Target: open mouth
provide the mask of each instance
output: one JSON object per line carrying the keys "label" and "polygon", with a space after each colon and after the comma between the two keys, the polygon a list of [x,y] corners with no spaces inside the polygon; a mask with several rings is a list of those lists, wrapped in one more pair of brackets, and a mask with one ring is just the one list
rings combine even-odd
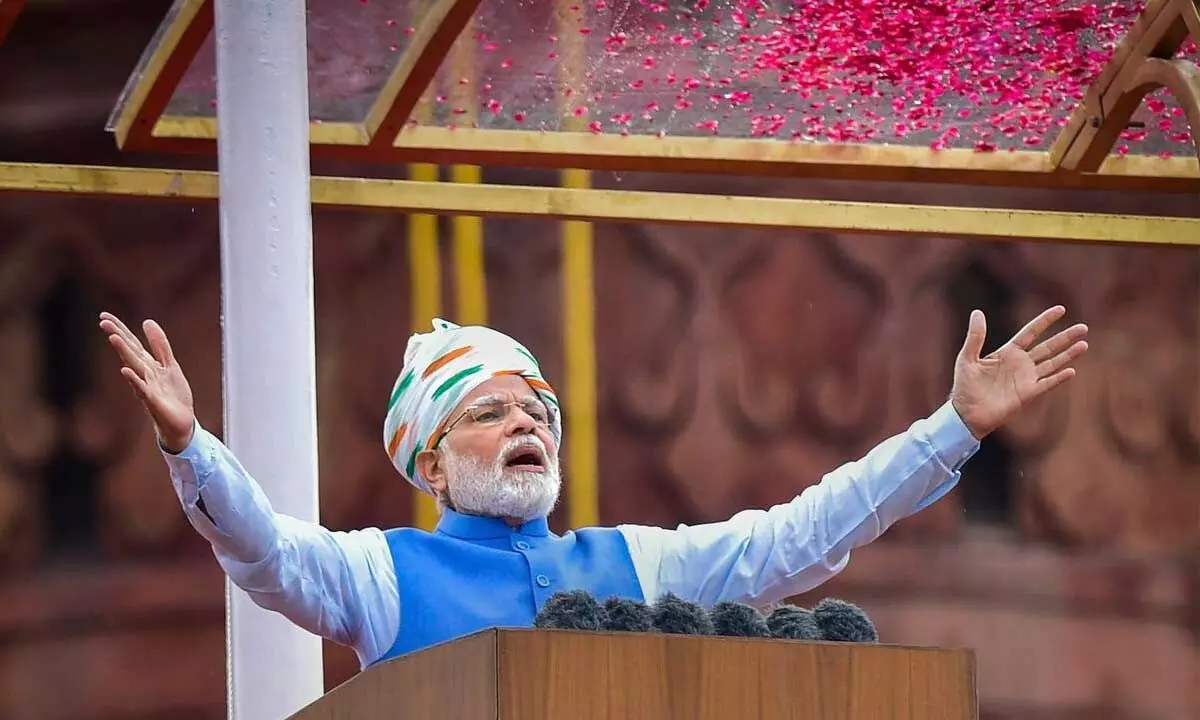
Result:
{"label": "open mouth", "polygon": [[512,453],[505,463],[505,468],[523,471],[541,471],[545,469],[545,463],[540,452],[535,449],[522,449]]}

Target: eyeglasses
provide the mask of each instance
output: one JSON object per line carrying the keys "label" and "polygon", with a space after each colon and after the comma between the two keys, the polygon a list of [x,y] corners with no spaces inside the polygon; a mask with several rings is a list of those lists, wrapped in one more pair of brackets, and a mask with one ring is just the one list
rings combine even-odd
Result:
{"label": "eyeglasses", "polygon": [[553,415],[546,405],[539,400],[530,398],[524,400],[505,402],[499,400],[483,402],[467,407],[455,421],[448,425],[438,438],[436,445],[465,418],[472,424],[482,426],[494,426],[507,421],[513,408],[520,408],[527,416],[531,418],[536,426],[544,428],[549,426],[553,419]]}

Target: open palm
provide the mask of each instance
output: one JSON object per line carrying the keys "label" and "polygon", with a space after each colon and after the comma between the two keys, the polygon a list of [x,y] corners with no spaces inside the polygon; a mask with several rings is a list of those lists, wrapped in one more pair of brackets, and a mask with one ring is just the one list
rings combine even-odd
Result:
{"label": "open palm", "polygon": [[147,351],[139,339],[115,315],[105,312],[100,315],[99,328],[108,334],[108,339],[123,363],[121,373],[151,416],[160,442],[170,452],[180,452],[190,443],[195,420],[193,396],[189,385],[173,353],[163,329],[154,320],[146,320],[142,325],[151,351]]}
{"label": "open palm", "polygon": [[974,435],[981,439],[1007,422],[1013,414],[1053,388],[1072,378],[1076,370],[1069,364],[1087,352],[1088,345],[1083,339],[1089,330],[1085,324],[1073,325],[1039,344],[1037,339],[1065,315],[1066,309],[1060,305],[1044,310],[1003,346],[985,357],[980,357],[986,337],[986,320],[983,313],[977,310],[971,313],[967,337],[955,363],[953,388],[951,398],[954,408]]}

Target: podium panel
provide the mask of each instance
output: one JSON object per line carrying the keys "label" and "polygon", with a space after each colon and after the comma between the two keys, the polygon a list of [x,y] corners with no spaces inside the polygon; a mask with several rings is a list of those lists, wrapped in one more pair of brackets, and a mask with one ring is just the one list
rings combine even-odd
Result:
{"label": "podium panel", "polygon": [[525,629],[492,629],[389,661],[356,676],[293,716],[293,720],[380,720],[387,718],[434,720],[729,720],[735,718],[807,720],[974,720],[978,717],[974,654],[968,650],[763,639]]}

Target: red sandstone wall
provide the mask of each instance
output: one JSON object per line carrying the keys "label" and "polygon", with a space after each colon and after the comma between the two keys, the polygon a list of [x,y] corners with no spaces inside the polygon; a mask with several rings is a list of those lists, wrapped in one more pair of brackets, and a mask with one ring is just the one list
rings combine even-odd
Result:
{"label": "red sandstone wall", "polygon": [[[855,238],[806,233],[600,225],[596,240],[603,520],[669,524],[720,519],[741,508],[783,501],[944,399],[969,307],[987,308],[995,340],[1047,303],[1063,302],[1092,327],[1093,349],[1074,384],[985,444],[958,491],[856,555],[843,576],[799,601],[838,595],[862,603],[890,642],[971,646],[978,651],[982,708],[985,718],[1190,718],[1200,716],[1200,257],[1195,250],[964,242],[933,238]],[[219,718],[224,710],[223,584],[210,555],[182,519],[144,417],[122,384],[92,320],[102,307],[135,319],[153,315],[166,326],[195,389],[202,422],[220,430],[217,222],[213,208],[0,196],[0,718]],[[394,215],[321,212],[316,216],[319,398],[323,519],[334,528],[405,523],[410,499],[379,449],[379,417],[409,330],[403,219]],[[67,57],[44,49],[100,19],[51,7],[32,14],[25,42],[0,47],[0,91],[40,97],[0,128],[2,157],[98,161],[114,155],[102,119],[163,9],[115,0],[102,11],[134,49],[96,63],[109,91],[86,94]],[[551,223],[507,220],[487,222],[488,289],[494,324],[526,340],[562,384],[557,230]],[[924,201],[1038,205],[1046,196],[933,189],[605,176],[596,181],[616,186]],[[1193,200],[1059,195],[1048,199],[1061,207],[1198,213]],[[356,669],[348,650],[329,648],[327,682],[340,682]],[[5,71],[30,66],[58,91],[33,92],[38,83]]]}

